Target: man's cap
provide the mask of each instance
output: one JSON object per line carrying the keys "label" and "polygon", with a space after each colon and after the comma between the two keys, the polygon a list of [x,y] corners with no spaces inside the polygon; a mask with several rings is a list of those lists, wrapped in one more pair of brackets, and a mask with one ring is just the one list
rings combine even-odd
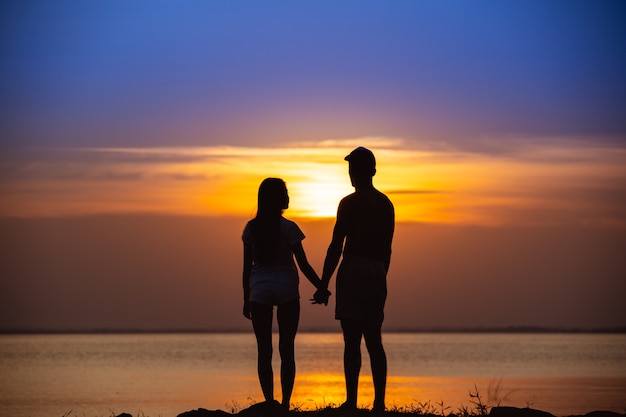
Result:
{"label": "man's cap", "polygon": [[375,169],[376,165],[376,161],[373,153],[368,149],[361,146],[356,148],[348,155],[344,159],[349,162],[355,164],[359,166]]}

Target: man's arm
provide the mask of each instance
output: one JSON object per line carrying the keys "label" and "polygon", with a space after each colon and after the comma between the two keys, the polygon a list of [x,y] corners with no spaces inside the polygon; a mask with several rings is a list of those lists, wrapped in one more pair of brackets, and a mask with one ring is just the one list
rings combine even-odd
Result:
{"label": "man's arm", "polygon": [[327,288],[330,280],[340,260],[343,249],[344,240],[346,236],[346,233],[344,225],[344,221],[345,210],[342,204],[340,203],[338,211],[337,218],[333,231],[332,239],[327,251],[327,254],[325,259],[321,281],[322,281],[322,288]]}
{"label": "man's arm", "polygon": [[387,246],[388,248],[385,261],[385,268],[388,273],[390,264],[392,248],[392,242],[394,233],[395,225],[395,211],[394,206],[390,203],[390,223],[389,227],[390,229]]}

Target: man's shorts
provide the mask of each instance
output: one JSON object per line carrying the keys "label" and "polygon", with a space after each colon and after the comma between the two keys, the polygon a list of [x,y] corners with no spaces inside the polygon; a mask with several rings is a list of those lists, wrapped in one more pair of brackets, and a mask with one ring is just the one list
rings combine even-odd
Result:
{"label": "man's shorts", "polygon": [[340,320],[347,319],[382,322],[384,315],[384,307],[387,295],[386,280],[386,269],[382,261],[356,256],[350,256],[342,260],[337,273],[336,288],[336,305],[335,318]]}

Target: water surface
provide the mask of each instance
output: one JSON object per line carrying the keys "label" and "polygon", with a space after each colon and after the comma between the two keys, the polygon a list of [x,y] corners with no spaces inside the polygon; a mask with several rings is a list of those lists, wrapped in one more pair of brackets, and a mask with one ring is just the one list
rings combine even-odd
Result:
{"label": "water surface", "polygon": [[[256,376],[256,345],[252,333],[238,334],[2,335],[0,341],[0,414],[13,417],[88,416],[107,416],[124,412],[152,417],[174,417],[185,411],[198,408],[236,410],[263,400]],[[397,406],[446,408],[448,412],[473,406],[469,394],[477,389],[485,403],[538,408],[560,416],[582,414],[598,409],[622,412],[626,409],[626,334],[549,334],[399,333],[383,335],[389,362],[387,406]],[[303,409],[313,409],[330,404],[340,404],[344,399],[341,334],[300,333],[297,338],[296,354],[298,371],[292,402]],[[360,389],[361,406],[370,406],[373,398],[368,358],[365,352]],[[276,397],[280,398],[278,356],[275,352]]]}

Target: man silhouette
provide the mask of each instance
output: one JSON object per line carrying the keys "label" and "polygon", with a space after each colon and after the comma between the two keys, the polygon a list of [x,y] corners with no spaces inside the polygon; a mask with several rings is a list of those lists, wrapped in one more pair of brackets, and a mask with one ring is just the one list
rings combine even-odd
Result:
{"label": "man silhouette", "polygon": [[358,382],[361,365],[360,339],[364,338],[370,358],[375,395],[373,411],[384,411],[387,368],[386,354],[383,347],[381,334],[387,290],[386,277],[390,262],[392,241],[394,230],[394,207],[390,200],[373,186],[373,177],[376,172],[376,162],[373,153],[364,147],[357,147],[345,158],[349,163],[349,175],[355,192],[343,198],[339,204],[335,226],[324,264],[321,289],[316,293],[315,302],[328,303],[328,284],[341,258],[336,280],[336,305],[335,318],[340,320],[344,339],[344,369],[346,388],[346,401],[341,407],[345,409],[357,409]]}

